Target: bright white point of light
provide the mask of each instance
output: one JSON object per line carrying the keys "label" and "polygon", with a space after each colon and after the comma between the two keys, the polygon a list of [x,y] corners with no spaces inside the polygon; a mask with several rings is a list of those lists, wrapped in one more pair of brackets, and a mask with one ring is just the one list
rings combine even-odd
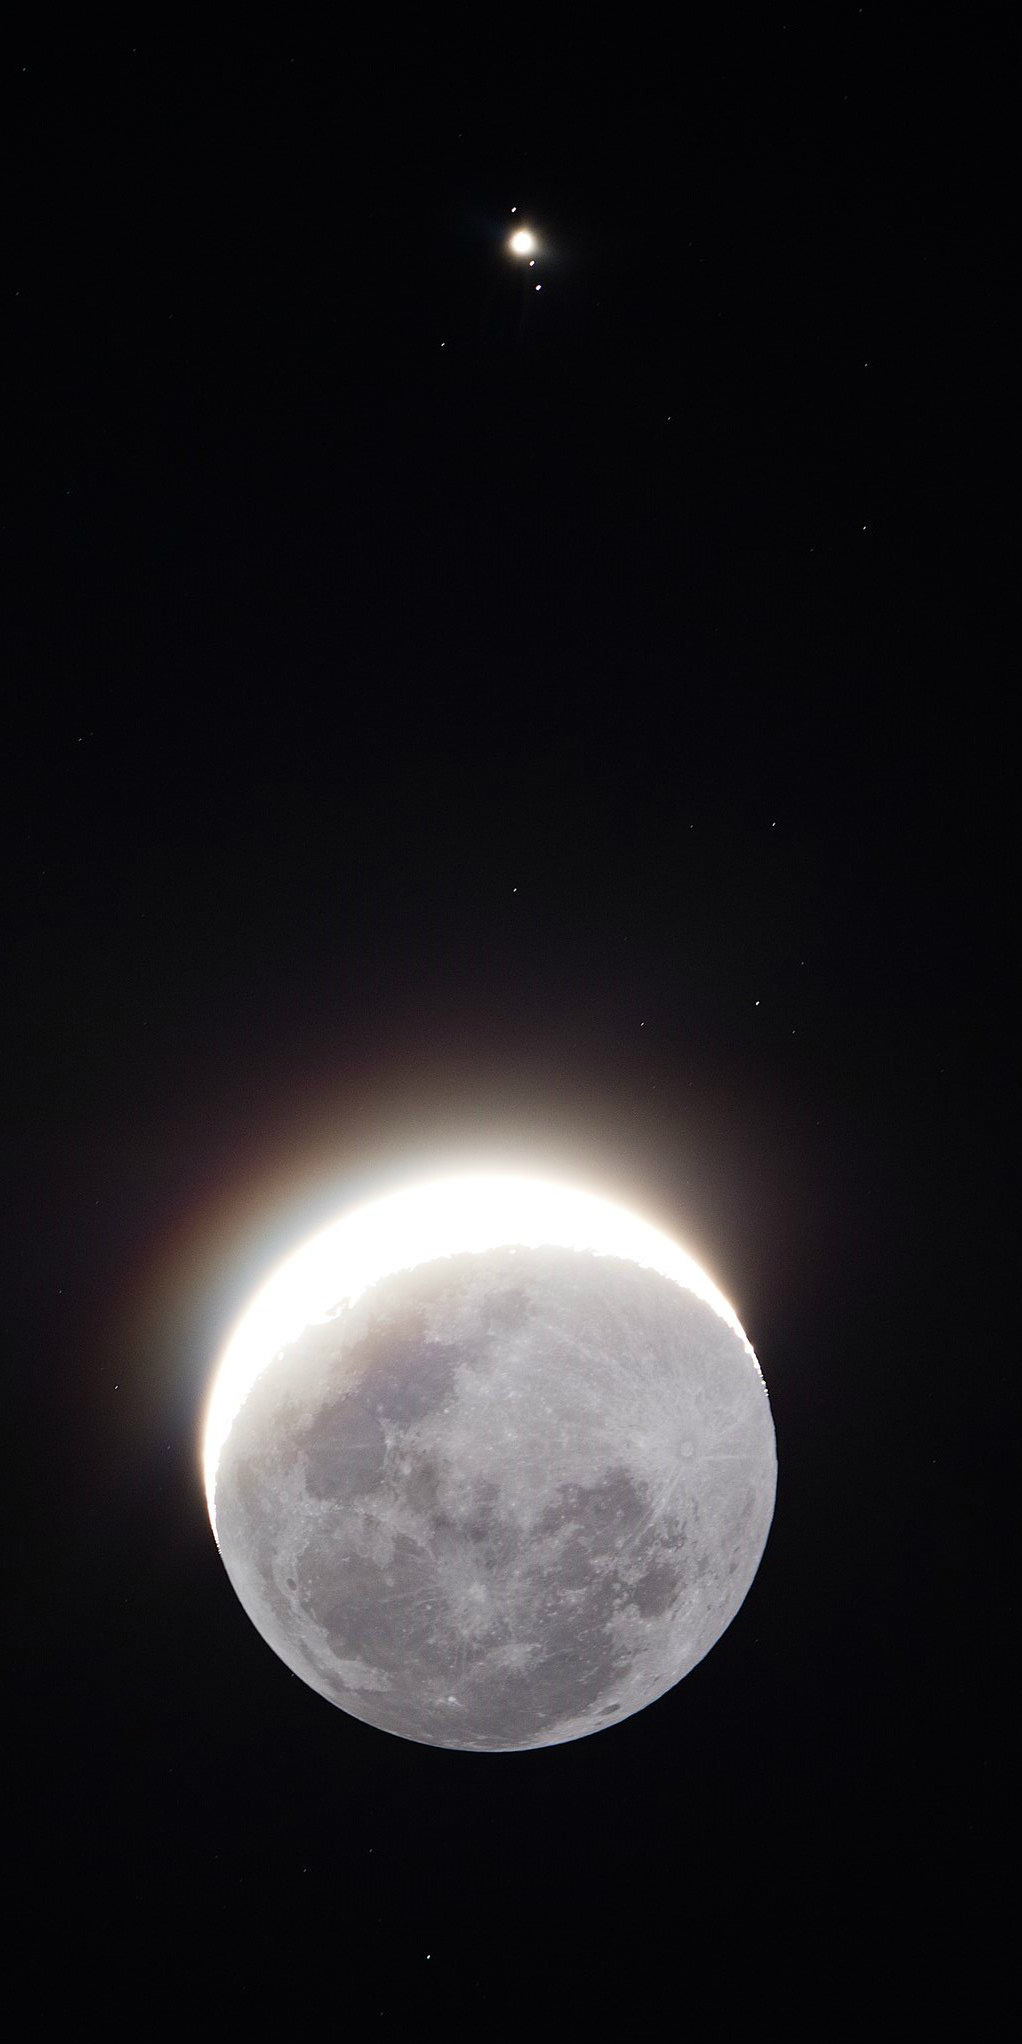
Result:
{"label": "bright white point of light", "polygon": [[536,246],[535,236],[527,229],[519,229],[512,234],[509,245],[512,252],[520,256],[531,256]]}
{"label": "bright white point of light", "polygon": [[341,1215],[296,1250],[275,1269],[251,1301],[227,1341],[216,1370],[203,1428],[203,1474],[211,1524],[216,1537],[215,1488],[220,1454],[251,1387],[268,1366],[311,1325],[327,1323],[345,1302],[352,1303],[382,1278],[444,1257],[506,1246],[557,1246],[625,1259],[654,1270],[706,1302],[739,1337],[755,1363],[755,1354],[730,1304],[690,1254],[641,1217],[600,1196],[565,1184],[510,1176],[474,1175],[451,1177],[409,1187]]}
{"label": "bright white point of light", "polygon": [[537,284],[534,289],[538,292],[542,290],[542,284]]}

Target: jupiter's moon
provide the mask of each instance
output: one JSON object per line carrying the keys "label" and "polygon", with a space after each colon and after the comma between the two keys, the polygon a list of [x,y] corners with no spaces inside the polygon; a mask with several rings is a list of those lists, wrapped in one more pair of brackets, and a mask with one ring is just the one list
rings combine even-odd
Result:
{"label": "jupiter's moon", "polygon": [[253,1624],[290,1670],[353,1718],[416,1742],[485,1753],[561,1744],[615,1724],[659,1698],[702,1660],[735,1616],[754,1578],[771,1525],[776,1477],[774,1431],[760,1367],[732,1309],[691,1256],[639,1217],[593,1194],[527,1178],[455,1177],[405,1190],[341,1217],[281,1265],[250,1304],[219,1360],[205,1421],[204,1468],[211,1523],[230,1580]]}

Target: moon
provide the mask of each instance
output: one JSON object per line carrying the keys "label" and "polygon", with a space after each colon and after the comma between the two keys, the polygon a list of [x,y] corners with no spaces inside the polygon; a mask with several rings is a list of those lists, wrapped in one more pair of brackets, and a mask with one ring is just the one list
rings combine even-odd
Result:
{"label": "moon", "polygon": [[203,1463],[211,1527],[233,1588],[260,1635],[294,1674],[353,1718],[416,1743],[492,1754],[561,1744],[613,1726],[662,1697],[703,1659],[733,1619],[751,1586],[769,1534],[777,1482],[774,1428],[760,1366],[733,1310],[692,1256],[641,1217],[591,1192],[546,1181],[476,1173],[412,1186],[343,1215],[301,1247],[268,1278],[233,1331],[215,1372],[204,1424]]}

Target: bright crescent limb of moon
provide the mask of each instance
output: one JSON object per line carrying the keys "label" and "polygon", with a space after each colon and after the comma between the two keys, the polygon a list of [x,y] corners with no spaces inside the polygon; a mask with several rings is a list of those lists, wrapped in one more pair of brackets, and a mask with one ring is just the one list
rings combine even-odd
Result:
{"label": "bright crescent limb of moon", "polygon": [[253,1384],[274,1358],[309,1326],[329,1320],[343,1302],[352,1303],[378,1280],[442,1257],[509,1246],[568,1248],[625,1259],[660,1273],[707,1303],[741,1339],[754,1364],[756,1357],[733,1309],[690,1254],[640,1217],[598,1195],[557,1183],[496,1174],[449,1177],[398,1191],[341,1215],[294,1251],[269,1276],[234,1327],[217,1365],[203,1429],[203,1475],[211,1524],[216,1538],[215,1483],[222,1448]]}

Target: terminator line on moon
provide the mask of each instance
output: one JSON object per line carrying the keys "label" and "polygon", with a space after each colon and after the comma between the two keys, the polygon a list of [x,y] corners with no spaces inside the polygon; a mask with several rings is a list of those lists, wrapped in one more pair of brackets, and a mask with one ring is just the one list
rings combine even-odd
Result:
{"label": "terminator line on moon", "polygon": [[772,1520],[776,1479],[774,1431],[760,1367],[733,1311],[692,1257],[637,1216],[593,1194],[526,1178],[450,1178],[402,1191],[350,1213],[317,1234],[273,1273],[232,1333],[215,1376],[204,1428],[204,1469],[211,1524],[232,1585],[252,1622],[289,1669],[354,1718],[416,1742],[487,1753],[561,1744],[615,1724],[662,1696],[705,1656],[737,1613],[757,1570]]}

